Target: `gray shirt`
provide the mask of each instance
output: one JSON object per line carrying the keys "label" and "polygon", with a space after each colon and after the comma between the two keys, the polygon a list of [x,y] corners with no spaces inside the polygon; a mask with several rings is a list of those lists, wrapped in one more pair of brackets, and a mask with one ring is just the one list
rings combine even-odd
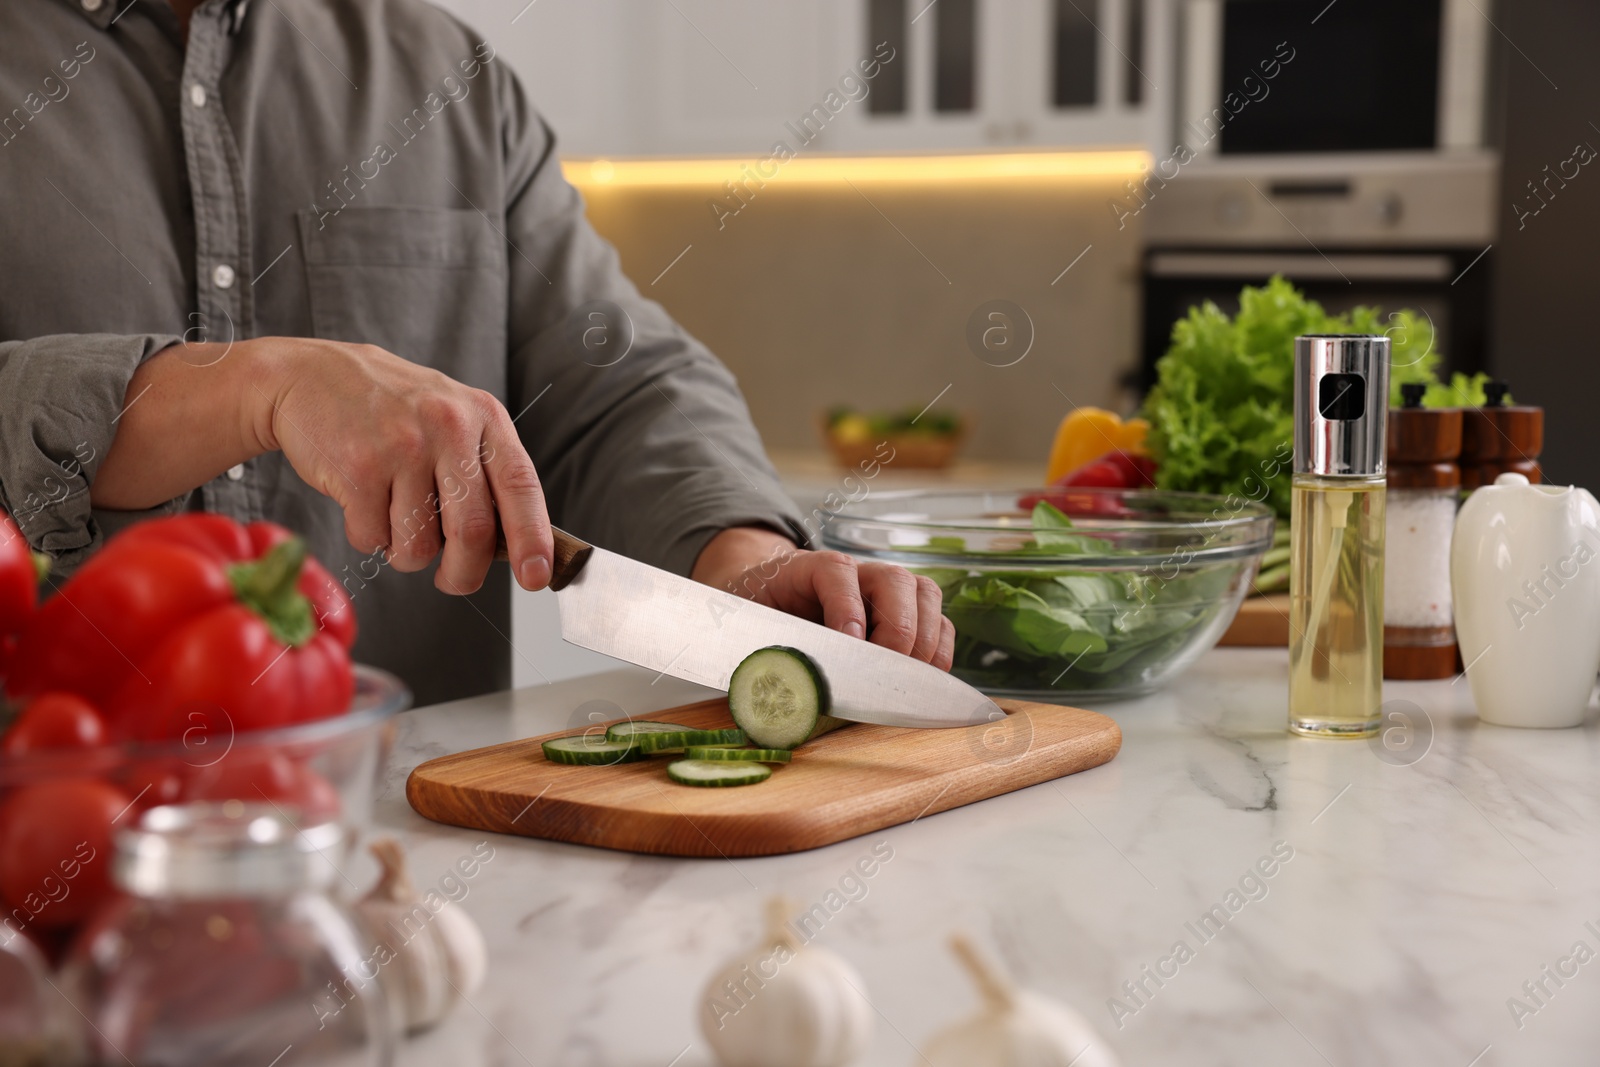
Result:
{"label": "gray shirt", "polygon": [[372,343],[494,394],[506,404],[541,475],[555,522],[586,540],[684,574],[717,529],[753,523],[805,536],[773,475],[731,374],[622,275],[614,251],[587,225],[579,195],[562,179],[552,135],[492,48],[444,12],[416,0],[209,0],[195,13],[185,51],[174,12],[164,0],[3,0],[0,12],[0,503],[65,574],[117,527],[150,515],[202,507],[246,520],[268,517],[297,531],[353,595],[361,630],[355,656],[403,675],[423,703],[503,688],[510,684],[509,573],[498,563],[478,595],[452,599],[433,589],[431,571],[405,576],[347,545],[339,507],[304,484],[279,453],[263,456],[152,513],[117,513],[91,508],[88,489],[114,435],[129,380],[140,361],[176,343],[287,335]]}

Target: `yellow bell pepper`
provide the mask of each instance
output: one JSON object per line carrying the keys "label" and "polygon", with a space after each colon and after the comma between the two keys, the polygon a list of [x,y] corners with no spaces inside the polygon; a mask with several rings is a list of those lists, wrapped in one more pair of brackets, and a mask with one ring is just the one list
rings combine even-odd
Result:
{"label": "yellow bell pepper", "polygon": [[1125,421],[1115,413],[1094,407],[1075,408],[1064,418],[1057,429],[1048,464],[1046,482],[1051,483],[1087,463],[1118,449],[1139,455],[1147,455],[1144,444],[1149,427],[1147,420],[1136,418]]}

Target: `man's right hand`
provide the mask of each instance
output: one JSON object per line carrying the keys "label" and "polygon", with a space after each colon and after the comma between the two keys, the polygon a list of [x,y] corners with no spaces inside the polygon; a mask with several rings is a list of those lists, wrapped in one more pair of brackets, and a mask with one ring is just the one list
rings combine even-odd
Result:
{"label": "man's right hand", "polygon": [[269,451],[281,451],[305,482],[340,503],[350,544],[364,553],[384,548],[397,571],[417,571],[441,556],[434,584],[447,593],[466,594],[479,589],[495,553],[497,529],[503,529],[514,574],[525,589],[542,589],[549,581],[553,548],[551,528],[537,474],[504,407],[493,396],[372,346],[298,338],[261,338],[232,344],[191,344],[167,349],[142,365],[131,380],[117,435],[91,486],[91,498],[99,508],[148,508],[203,484],[235,464]]}

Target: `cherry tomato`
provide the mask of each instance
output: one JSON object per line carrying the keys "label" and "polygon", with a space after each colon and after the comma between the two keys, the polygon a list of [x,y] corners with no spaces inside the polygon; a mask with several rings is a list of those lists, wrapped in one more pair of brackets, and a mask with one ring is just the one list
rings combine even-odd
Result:
{"label": "cherry tomato", "polygon": [[134,801],[134,812],[140,814],[151,808],[180,802],[187,783],[187,765],[171,759],[149,759],[132,761],[117,774],[118,783]]}
{"label": "cherry tomato", "polygon": [[299,777],[298,768],[288,757],[277,753],[263,754],[232,752],[213,765],[197,769],[190,773],[182,794],[184,801],[218,801],[236,800],[246,803],[284,802],[294,800]]}
{"label": "cherry tomato", "polygon": [[309,822],[318,823],[336,819],[342,814],[342,800],[337,790],[327,778],[315,771],[302,765],[298,792],[297,805]]}
{"label": "cherry tomato", "polygon": [[236,800],[246,803],[270,803],[283,808],[288,816],[301,825],[318,823],[337,816],[340,810],[340,796],[326,778],[280,753],[260,754],[234,752],[211,767],[198,769],[190,775],[182,794],[183,801],[221,801]]}
{"label": "cherry tomato", "polygon": [[48,928],[60,928],[81,922],[114,893],[110,875],[114,824],[127,812],[131,798],[110,783],[91,778],[58,779],[17,788],[0,805],[0,894],[8,906],[11,918]]}
{"label": "cherry tomato", "polygon": [[105,744],[107,739],[105,725],[95,708],[79,695],[61,692],[46,692],[30,701],[0,739],[0,753],[14,757],[37,751],[97,747]]}

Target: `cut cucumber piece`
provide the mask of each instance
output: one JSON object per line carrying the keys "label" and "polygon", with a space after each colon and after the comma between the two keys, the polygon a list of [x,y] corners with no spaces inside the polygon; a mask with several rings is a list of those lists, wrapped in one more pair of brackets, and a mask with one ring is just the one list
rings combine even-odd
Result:
{"label": "cut cucumber piece", "polygon": [[790,763],[792,758],[791,751],[784,749],[698,747],[689,747],[684,750],[684,758],[720,762],[736,762],[741,761],[771,763]]}
{"label": "cut cucumber piece", "polygon": [[690,729],[682,724],[645,720],[635,721],[631,720],[614,724],[608,728],[605,735],[608,741],[625,741],[643,734],[680,732]]}
{"label": "cut cucumber piece", "polygon": [[764,748],[792,749],[812,736],[830,706],[825,680],[808,656],[796,649],[783,646],[773,646],[753,652],[735,668],[730,679],[729,704],[734,722],[742,728],[752,744]]}
{"label": "cut cucumber piece", "polygon": [[674,732],[655,732],[638,734],[632,740],[645,754],[660,753],[674,753],[689,747],[701,747],[731,745],[743,745],[747,743],[746,735],[737,728],[702,730],[695,730],[679,726]]}
{"label": "cut cucumber piece", "polygon": [[542,749],[546,758],[554,762],[576,765],[610,765],[636,761],[643,758],[643,754],[632,741],[610,741],[599,734],[571,736],[553,739],[542,743]]}
{"label": "cut cucumber piece", "polygon": [[747,785],[764,781],[771,776],[772,769],[758,762],[727,762],[698,759],[679,759],[668,764],[667,772],[670,779],[681,784],[702,787],[723,787]]}

